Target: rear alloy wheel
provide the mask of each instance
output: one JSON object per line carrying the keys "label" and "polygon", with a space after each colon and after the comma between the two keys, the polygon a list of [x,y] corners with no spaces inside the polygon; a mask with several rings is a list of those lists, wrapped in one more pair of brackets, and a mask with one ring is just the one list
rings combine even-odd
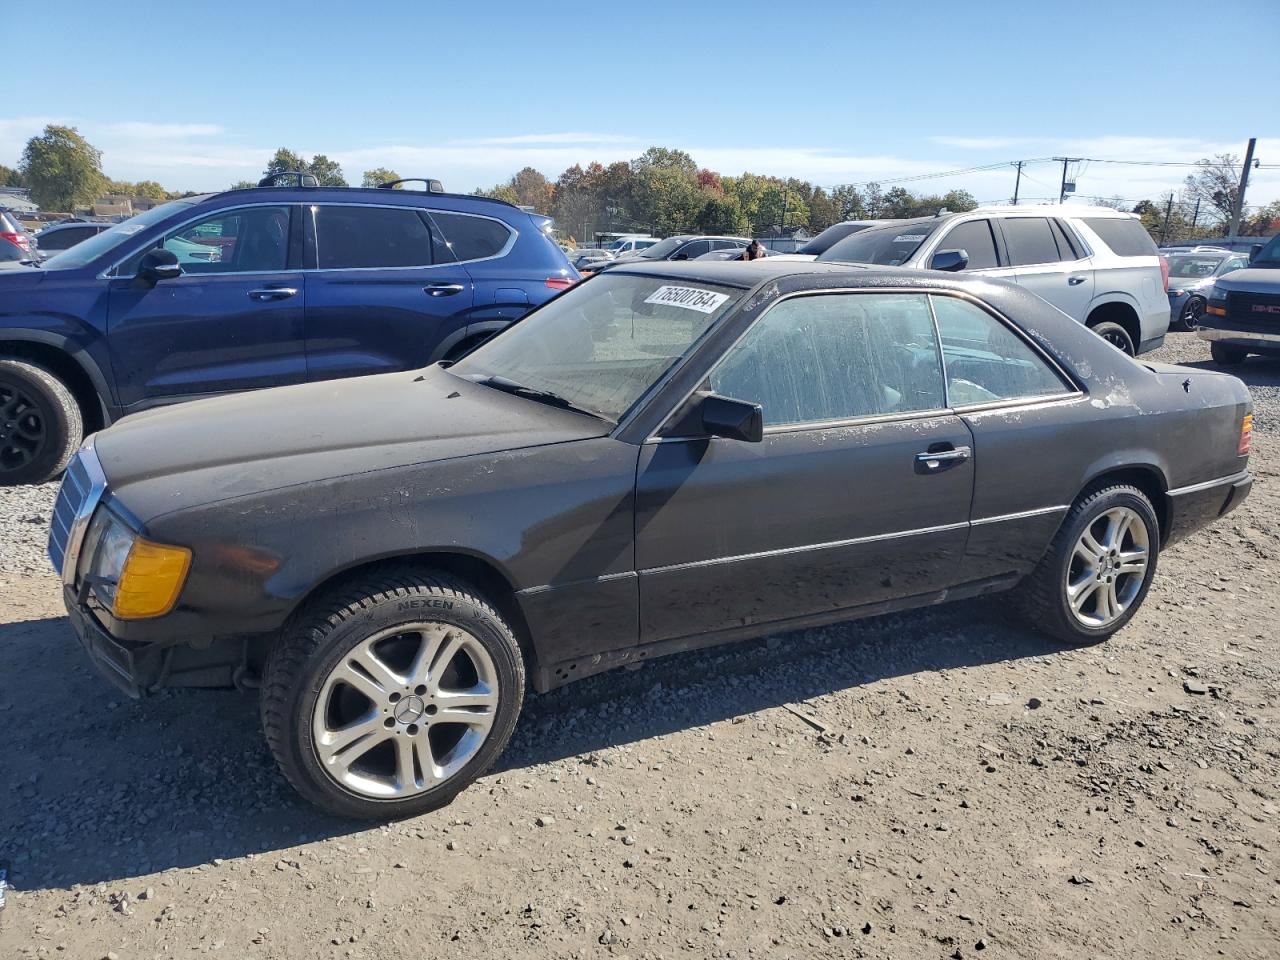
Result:
{"label": "rear alloy wheel", "polygon": [[263,725],[269,744],[285,775],[305,797],[330,812],[353,818],[409,817],[442,806],[487,769],[506,745],[520,711],[524,682],[522,655],[510,629],[481,597],[456,580],[403,570],[369,576],[314,607],[272,650],[262,688]]}
{"label": "rear alloy wheel", "polygon": [[24,360],[0,359],[0,485],[43,483],[58,475],[66,466],[82,439],[83,423],[78,405],[67,386],[47,369]]}
{"label": "rear alloy wheel", "polygon": [[1193,296],[1188,299],[1181,312],[1175,328],[1184,331],[1193,331],[1200,325],[1207,302],[1201,297]]}
{"label": "rear alloy wheel", "polygon": [[1046,632],[1073,645],[1103,641],[1129,622],[1144,600],[1156,568],[1160,540],[1158,523],[1152,504],[1142,492],[1131,485],[1109,485],[1089,490],[1074,504],[1040,563],[1015,591],[1015,598],[1025,619]]}
{"label": "rear alloy wheel", "polygon": [[1230,346],[1220,342],[1212,342],[1210,346],[1211,357],[1215,363],[1227,366],[1239,365],[1248,357],[1248,352],[1242,348]]}
{"label": "rear alloy wheel", "polygon": [[1093,325],[1091,329],[1101,338],[1131,357],[1136,356],[1136,347],[1131,337],[1124,327],[1117,323],[1108,321],[1104,321]]}

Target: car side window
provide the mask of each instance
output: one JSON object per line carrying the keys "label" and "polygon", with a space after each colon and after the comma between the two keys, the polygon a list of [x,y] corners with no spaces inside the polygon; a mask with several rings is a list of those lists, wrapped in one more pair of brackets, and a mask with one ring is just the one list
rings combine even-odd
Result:
{"label": "car side window", "polygon": [[1051,219],[1050,221],[1059,250],[1061,260],[1068,261],[1081,259],[1083,255],[1079,247],[1079,241],[1073,235],[1071,230],[1059,220]]}
{"label": "car side window", "polygon": [[431,265],[434,261],[430,229],[419,211],[413,208],[370,207],[343,205],[321,205],[315,209],[317,267],[322,270],[369,268],[399,268]]}
{"label": "car side window", "polygon": [[709,377],[710,388],[718,394],[762,405],[766,426],[812,423],[933,410],[945,408],[943,377],[936,338],[926,296],[909,294],[827,294],[791,297],[770,308],[723,358]]}
{"label": "car side window", "polygon": [[984,219],[960,224],[943,237],[935,251],[948,250],[963,250],[968,254],[969,260],[965,270],[999,267],[1000,265],[989,221]]}
{"label": "car side window", "polygon": [[1061,259],[1049,222],[1046,218],[1032,217],[1011,217],[1002,220],[1002,226],[1011,264],[1015,266],[1054,263]]}
{"label": "car side window", "polygon": [[1230,258],[1225,263],[1219,273],[1219,275],[1227,273],[1238,269],[1242,269],[1248,266],[1248,261],[1243,258]]}
{"label": "car side window", "polygon": [[451,258],[461,261],[479,260],[494,257],[502,253],[511,238],[512,230],[502,222],[486,218],[432,210],[431,218],[442,233]]}
{"label": "car side window", "polygon": [[702,240],[691,242],[680,248],[672,259],[694,259],[709,252],[711,248],[711,241]]}
{"label": "car side window", "polygon": [[1027,343],[987,311],[970,302],[953,297],[933,295],[932,300],[942,347],[950,406],[957,407],[1009,399],[1051,396],[1070,392],[1067,386],[1046,360]]}
{"label": "car side window", "polygon": [[[220,211],[194,223],[185,225],[166,235],[159,245],[175,254],[184,274],[215,274],[249,272],[274,272],[287,270],[292,209],[287,205],[265,205]],[[117,268],[116,276],[133,276],[136,272],[139,261],[146,251],[140,251]]]}

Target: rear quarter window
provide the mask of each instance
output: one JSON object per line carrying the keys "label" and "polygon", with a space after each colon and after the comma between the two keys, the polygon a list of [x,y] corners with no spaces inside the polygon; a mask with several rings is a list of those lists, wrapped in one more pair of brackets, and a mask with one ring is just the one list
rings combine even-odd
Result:
{"label": "rear quarter window", "polygon": [[512,233],[511,229],[500,221],[474,216],[432,210],[431,216],[442,233],[454,257],[459,261],[479,260],[499,255],[506,246]]}
{"label": "rear quarter window", "polygon": [[1118,256],[1130,257],[1135,256],[1156,256],[1158,251],[1154,242],[1138,220],[1126,218],[1084,218],[1083,222]]}

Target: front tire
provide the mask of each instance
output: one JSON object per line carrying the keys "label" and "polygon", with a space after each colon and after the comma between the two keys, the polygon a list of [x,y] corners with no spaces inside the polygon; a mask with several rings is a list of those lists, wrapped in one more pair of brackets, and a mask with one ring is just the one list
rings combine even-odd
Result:
{"label": "front tire", "polygon": [[1015,590],[1015,603],[1027,623],[1071,645],[1085,645],[1104,641],[1128,623],[1144,601],[1156,569],[1160,540],[1158,520],[1149,499],[1138,489],[1125,483],[1092,487],[1075,502],[1037,567]]}
{"label": "front tire", "polygon": [[1131,357],[1136,356],[1136,346],[1127,330],[1119,324],[1111,321],[1103,321],[1094,325],[1090,328],[1101,338]]}
{"label": "front tire", "polygon": [[1199,326],[1202,319],[1206,303],[1202,297],[1192,296],[1184,306],[1177,321],[1171,325],[1175,330],[1184,331],[1193,331]]}
{"label": "front tire", "polygon": [[1223,343],[1215,341],[1210,344],[1211,357],[1216,364],[1227,366],[1233,366],[1244,362],[1248,355],[1247,351],[1238,347],[1233,347]]}
{"label": "front tire", "polygon": [[65,383],[42,366],[19,359],[0,359],[0,485],[10,485],[42,483],[55,477],[66,467],[83,438],[83,420],[78,404]]}
{"label": "front tire", "polygon": [[265,737],[283,773],[299,793],[324,810],[347,818],[380,819],[414,816],[443,806],[488,769],[508,743],[519,714],[524,692],[524,661],[512,630],[482,595],[460,581],[406,567],[362,576],[308,607],[272,649],[264,675],[260,701]]}

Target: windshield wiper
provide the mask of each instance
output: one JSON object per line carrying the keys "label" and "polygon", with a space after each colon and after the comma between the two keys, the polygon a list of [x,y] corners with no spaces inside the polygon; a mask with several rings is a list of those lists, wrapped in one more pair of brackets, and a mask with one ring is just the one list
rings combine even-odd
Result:
{"label": "windshield wiper", "polygon": [[590,416],[605,422],[611,422],[601,415],[579,406],[562,396],[553,392],[526,386],[502,376],[488,375],[470,375],[465,378],[473,382],[542,403]]}

